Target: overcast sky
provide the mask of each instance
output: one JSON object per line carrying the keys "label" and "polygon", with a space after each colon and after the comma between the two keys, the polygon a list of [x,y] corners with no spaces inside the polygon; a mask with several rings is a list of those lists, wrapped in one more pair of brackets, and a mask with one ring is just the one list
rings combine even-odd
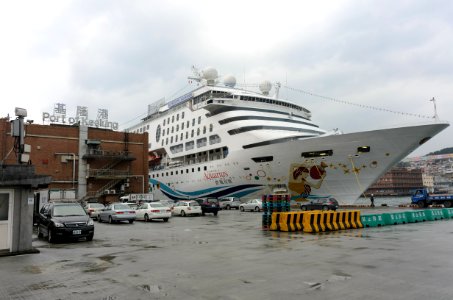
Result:
{"label": "overcast sky", "polygon": [[[358,104],[378,107],[394,111],[431,117],[434,113],[432,98],[436,98],[439,118],[452,122],[453,109],[453,1],[247,1],[49,1],[2,1],[0,5],[0,116],[14,115],[14,107],[26,108],[30,119],[42,124],[42,112],[52,112],[55,103],[66,103],[68,116],[75,116],[76,106],[88,106],[90,119],[96,118],[98,108],[108,109],[110,121],[117,121],[122,129],[129,127],[146,115],[147,105],[165,97],[168,101],[195,87],[188,84],[192,64],[201,69],[213,65],[221,75],[234,74],[238,83],[257,84],[264,80],[283,83],[279,95],[311,110],[315,122],[325,129],[337,128],[349,132],[426,121],[431,119],[360,108],[310,96],[284,87],[289,87]],[[453,145],[453,125],[410,155],[421,155]]]}

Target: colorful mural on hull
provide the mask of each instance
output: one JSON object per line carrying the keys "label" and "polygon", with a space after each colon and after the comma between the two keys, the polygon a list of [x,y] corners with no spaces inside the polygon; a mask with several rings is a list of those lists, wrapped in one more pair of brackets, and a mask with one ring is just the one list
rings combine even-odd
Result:
{"label": "colorful mural on hull", "polygon": [[324,162],[317,164],[313,162],[305,162],[303,163],[294,163],[290,165],[288,185],[292,198],[293,199],[299,202],[307,201],[310,197],[313,189],[318,189],[321,187],[324,180],[327,175],[326,167],[327,169],[328,165]]}

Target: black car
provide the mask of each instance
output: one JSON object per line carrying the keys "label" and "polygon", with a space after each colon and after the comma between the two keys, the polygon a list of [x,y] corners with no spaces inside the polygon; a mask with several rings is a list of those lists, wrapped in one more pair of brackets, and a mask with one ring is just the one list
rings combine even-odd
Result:
{"label": "black car", "polygon": [[213,213],[215,217],[216,215],[217,217],[218,212],[220,209],[220,205],[218,199],[214,198],[204,198],[202,199],[195,199],[199,204],[201,207],[202,211],[202,215],[205,215],[205,213]]}
{"label": "black car", "polygon": [[87,241],[92,241],[94,234],[94,222],[79,203],[57,202],[50,203],[46,203],[40,210],[37,222],[38,224],[38,237],[47,237],[47,240],[51,243],[55,242],[60,239],[67,238],[73,239],[86,238]]}
{"label": "black car", "polygon": [[335,198],[320,198],[316,199],[312,199],[310,202],[304,203],[302,203],[300,207],[302,211],[311,210],[325,210],[323,211],[330,210],[334,210],[334,211],[339,208],[339,204]]}

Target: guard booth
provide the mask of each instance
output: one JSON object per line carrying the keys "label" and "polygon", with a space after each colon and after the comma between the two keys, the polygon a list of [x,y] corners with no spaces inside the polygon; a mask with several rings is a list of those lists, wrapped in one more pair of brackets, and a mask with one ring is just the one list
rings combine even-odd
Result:
{"label": "guard booth", "polygon": [[5,255],[12,255],[38,252],[32,246],[33,219],[34,201],[34,189],[47,187],[51,180],[51,176],[40,175],[36,175],[33,166],[29,165],[1,165],[0,170],[0,256]]}

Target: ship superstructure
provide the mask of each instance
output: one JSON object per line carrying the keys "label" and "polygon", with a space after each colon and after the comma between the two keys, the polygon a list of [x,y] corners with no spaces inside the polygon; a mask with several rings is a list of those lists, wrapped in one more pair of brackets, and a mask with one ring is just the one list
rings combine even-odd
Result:
{"label": "ship superstructure", "polygon": [[149,132],[149,147],[150,187],[156,198],[183,199],[202,197],[215,197],[232,196],[245,198],[257,197],[265,193],[288,192],[297,200],[319,197],[336,197],[340,203],[352,202],[383,173],[420,145],[446,127],[448,123],[438,121],[409,126],[346,134],[336,131],[325,131],[311,121],[311,112],[303,106],[278,98],[278,85],[274,96],[269,95],[272,86],[270,82],[262,82],[259,93],[235,87],[235,77],[227,76],[221,86],[217,81],[217,71],[210,67],[190,78],[201,83],[200,87],[167,103],[159,102],[139,124],[130,128],[132,132]]}

